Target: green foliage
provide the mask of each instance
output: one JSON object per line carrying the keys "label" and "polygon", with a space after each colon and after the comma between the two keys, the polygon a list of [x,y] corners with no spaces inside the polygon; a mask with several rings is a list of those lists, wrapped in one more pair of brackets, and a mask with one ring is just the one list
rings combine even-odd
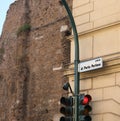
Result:
{"label": "green foliage", "polygon": [[3,60],[3,56],[5,52],[4,48],[2,48],[4,47],[0,48],[0,64],[1,64]]}
{"label": "green foliage", "polygon": [[5,51],[4,48],[0,48],[0,55],[5,53],[3,52]]}
{"label": "green foliage", "polygon": [[27,32],[30,31],[31,27],[29,24],[25,24],[20,27],[19,28],[17,32],[17,36],[18,35],[23,32]]}

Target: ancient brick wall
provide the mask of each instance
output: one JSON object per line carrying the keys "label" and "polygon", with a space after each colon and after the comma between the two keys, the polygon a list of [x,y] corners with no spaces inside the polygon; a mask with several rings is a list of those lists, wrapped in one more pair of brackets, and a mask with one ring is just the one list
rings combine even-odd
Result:
{"label": "ancient brick wall", "polygon": [[[55,0],[18,0],[11,5],[8,11],[1,38],[0,43],[0,121],[59,121],[59,108],[60,106],[59,101],[60,97],[63,93],[62,88],[62,84],[68,79],[63,76],[64,66],[69,63],[70,54],[70,43],[66,39],[65,34],[60,32],[61,25],[69,24],[68,18],[66,16],[67,14],[63,6],[59,3],[59,0],[53,1]],[[66,1],[71,5],[72,0]],[[29,28],[25,28],[25,25],[28,25]]]}

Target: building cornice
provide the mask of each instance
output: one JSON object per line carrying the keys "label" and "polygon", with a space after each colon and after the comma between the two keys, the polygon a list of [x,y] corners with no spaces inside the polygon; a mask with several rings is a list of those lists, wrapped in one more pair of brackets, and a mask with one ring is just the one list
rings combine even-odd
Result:
{"label": "building cornice", "polygon": [[[80,78],[83,79],[95,77],[108,74],[113,73],[115,73],[120,72],[120,53],[118,53],[117,55],[116,53],[116,57],[114,54],[114,57],[108,59],[105,55],[105,57],[103,57],[103,68],[99,69],[86,72],[80,73]],[[67,67],[69,68],[65,70],[64,75],[70,77],[68,76],[73,76],[74,74],[74,65],[72,62],[69,67]]]}
{"label": "building cornice", "polygon": [[[78,36],[81,36],[94,33],[100,31],[104,29],[112,28],[118,26],[120,26],[120,21],[118,21],[113,23],[112,23],[98,27],[90,29],[89,30],[78,33]],[[69,40],[73,40],[74,36],[75,35],[72,35],[67,38]]]}

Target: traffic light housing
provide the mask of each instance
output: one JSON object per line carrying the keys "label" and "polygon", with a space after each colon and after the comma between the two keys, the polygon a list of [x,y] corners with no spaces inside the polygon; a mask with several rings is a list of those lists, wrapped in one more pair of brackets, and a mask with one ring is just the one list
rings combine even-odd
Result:
{"label": "traffic light housing", "polygon": [[61,97],[60,102],[63,106],[60,108],[60,113],[61,113],[65,116],[60,117],[60,121],[73,121],[73,97],[71,96],[69,97]]}
{"label": "traffic light housing", "polygon": [[89,104],[89,103],[92,99],[90,95],[80,94],[79,97],[79,121],[92,121],[92,119],[90,115],[89,114],[90,111],[92,111],[92,108]]}

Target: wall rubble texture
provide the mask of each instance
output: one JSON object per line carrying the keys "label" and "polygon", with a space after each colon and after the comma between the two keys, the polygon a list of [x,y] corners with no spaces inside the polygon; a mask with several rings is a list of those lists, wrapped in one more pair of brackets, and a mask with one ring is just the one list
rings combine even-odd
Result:
{"label": "wall rubble texture", "polygon": [[[63,76],[64,66],[69,63],[70,53],[69,55],[70,49],[70,43],[65,38],[65,34],[60,33],[60,27],[63,25],[69,24],[68,18],[66,16],[66,12],[63,6],[60,5],[59,0],[18,0],[13,3],[8,11],[1,38],[0,39],[0,121],[58,121],[59,115],[59,106],[60,108],[59,100],[61,95],[63,94],[62,87],[63,82],[67,80],[67,78]],[[18,29],[25,24],[29,24],[31,26],[31,30],[29,31],[22,32],[17,35]],[[68,2],[70,6],[72,1],[68,0]]]}

